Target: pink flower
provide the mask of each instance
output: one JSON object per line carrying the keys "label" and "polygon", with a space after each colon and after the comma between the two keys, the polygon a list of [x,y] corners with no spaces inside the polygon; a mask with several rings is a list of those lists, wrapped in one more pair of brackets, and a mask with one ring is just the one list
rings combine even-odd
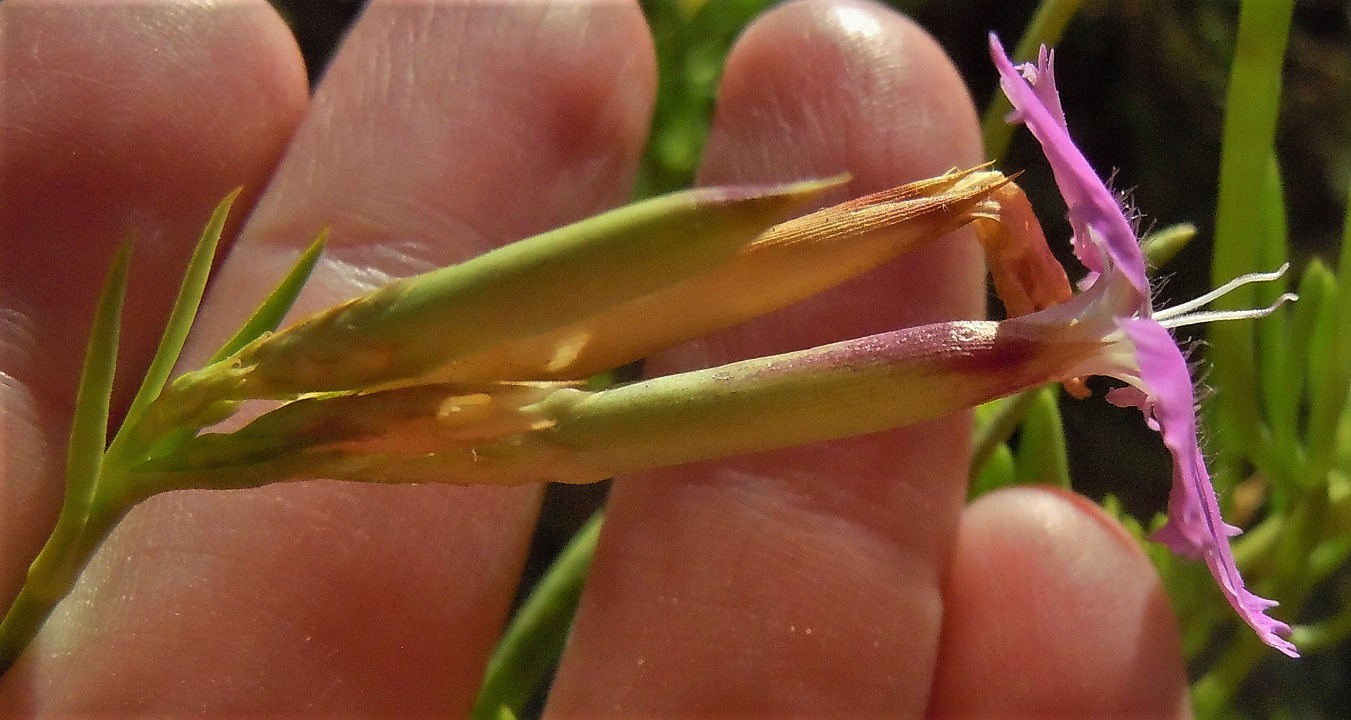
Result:
{"label": "pink flower", "polygon": [[1053,54],[1043,46],[1037,64],[1014,66],[996,37],[990,34],[991,55],[1001,77],[1001,87],[1015,108],[1010,121],[1024,123],[1042,146],[1067,206],[1075,255],[1090,271],[1080,286],[1083,292],[1063,305],[1007,322],[1064,323],[1064,327],[1108,340],[1110,348],[1081,367],[1083,375],[1107,375],[1128,383],[1107,396],[1114,404],[1139,408],[1150,427],[1160,433],[1172,456],[1174,468],[1167,523],[1152,537],[1180,555],[1205,561],[1230,604],[1263,642],[1290,656],[1298,656],[1295,648],[1287,639],[1291,627],[1265,614],[1278,603],[1257,596],[1245,588],[1228,543],[1240,530],[1225,523],[1198,443],[1193,387],[1186,361],[1167,328],[1206,320],[1253,316],[1264,312],[1186,314],[1240,283],[1269,279],[1270,275],[1244,276],[1222,289],[1179,307],[1156,312],[1152,308],[1145,264],[1133,224],[1110,189],[1103,183],[1070,138],[1054,81]]}

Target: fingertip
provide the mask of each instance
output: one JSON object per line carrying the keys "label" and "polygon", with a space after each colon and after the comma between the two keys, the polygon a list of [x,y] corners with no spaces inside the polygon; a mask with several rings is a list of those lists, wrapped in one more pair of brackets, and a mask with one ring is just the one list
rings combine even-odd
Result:
{"label": "fingertip", "polygon": [[995,492],[971,504],[963,515],[945,594],[946,612],[930,717],[950,717],[989,712],[1053,715],[1060,717],[1184,717],[1188,715],[1187,686],[1175,619],[1157,574],[1137,543],[1105,511],[1080,496],[1047,488],[1018,487]]}
{"label": "fingertip", "polygon": [[[63,448],[94,303],[115,248],[130,237],[136,245],[123,317],[114,410],[124,406],[154,351],[187,258],[214,206],[235,186],[256,192],[271,171],[304,107],[308,91],[299,52],[283,21],[266,1],[132,4],[11,0],[0,5],[0,62],[5,90],[0,104],[0,352],[0,433],[13,441],[0,455],[0,522],[7,530],[0,548],[0,599],[12,596],[55,518],[61,492],[59,448]],[[235,219],[246,215],[247,196],[236,205]]]}
{"label": "fingertip", "polygon": [[[964,414],[930,424],[848,440],[674,468],[615,483],[587,589],[548,707],[552,717],[586,717],[600,714],[813,715],[918,714],[926,703],[940,621],[940,586],[963,498],[969,428]],[[777,7],[758,19],[738,42],[728,61],[699,178],[702,184],[760,183],[851,173],[850,194],[885,188],[979,161],[980,146],[969,95],[939,47],[910,21],[874,3],[814,0]],[[933,320],[981,315],[984,283],[978,247],[966,236],[954,236],[801,303],[648,359],[647,372],[658,375],[825,343]],[[739,672],[688,674],[689,667],[735,667]]]}
{"label": "fingertip", "polygon": [[756,21],[738,41],[729,57],[719,90],[719,107],[700,174],[701,184],[733,182],[746,177],[762,181],[767,173],[782,179],[847,170],[855,176],[850,191],[858,195],[982,160],[977,114],[962,78],[937,42],[912,20],[881,5],[859,0],[801,0],[778,6]]}
{"label": "fingertip", "polygon": [[303,247],[319,223],[333,226],[330,252],[356,264],[387,265],[395,274],[409,274],[470,257],[503,244],[609,209],[627,200],[643,149],[655,91],[655,55],[644,17],[635,2],[497,3],[446,3],[427,6],[397,2],[371,2],[348,34],[317,89],[312,110],[247,231],[246,242]]}
{"label": "fingertip", "polygon": [[411,4],[404,2],[371,2],[346,37],[317,88],[311,108],[237,246],[214,281],[218,289],[206,298],[207,335],[219,336],[241,323],[248,308],[238,299],[263,296],[322,227],[331,230],[324,257],[292,314],[313,312],[389,280],[458,262],[512,241],[584,218],[623,203],[631,192],[651,116],[656,83],[656,57],[643,14],[635,1],[616,2]]}
{"label": "fingertip", "polygon": [[[977,117],[965,84],[940,46],[912,20],[884,6],[857,0],[803,0],[773,8],[749,27],[730,52],[718,92],[718,104],[699,175],[701,185],[782,181],[847,173],[853,178],[835,201],[979,163],[982,154]],[[900,260],[797,305],[709,339],[697,347],[707,352],[701,359],[684,347],[679,363],[716,362],[795,349],[923,323],[984,315],[983,264],[979,247],[967,233],[961,232],[912,251]],[[658,359],[652,367],[666,369],[665,361]]]}
{"label": "fingertip", "polygon": [[180,210],[201,194],[209,204],[196,222],[199,230],[212,206],[233,187],[245,181],[257,191],[306,106],[308,94],[304,64],[288,26],[269,3],[258,0],[156,6],[92,5],[88,3],[15,0],[5,3],[5,79],[22,84],[26,91],[5,96],[8,127],[4,171],[28,181],[5,187],[12,203],[43,194],[64,208],[97,199],[103,202],[65,219],[98,220],[96,213],[135,215],[125,205],[154,203],[153,210]]}
{"label": "fingertip", "polygon": [[[169,493],[138,505],[114,533],[22,660],[0,681],[0,709],[33,705],[51,715],[94,706],[108,712],[337,713],[374,716],[466,714],[512,597],[538,506],[539,487],[378,487],[353,483],[304,482],[232,493]],[[332,225],[333,240],[296,310],[328,306],[384,279],[444,264],[621,203],[629,194],[649,118],[654,69],[650,41],[635,3],[372,3],[345,40],[233,252],[214,281],[184,358],[203,358],[237,325],[320,227]]]}

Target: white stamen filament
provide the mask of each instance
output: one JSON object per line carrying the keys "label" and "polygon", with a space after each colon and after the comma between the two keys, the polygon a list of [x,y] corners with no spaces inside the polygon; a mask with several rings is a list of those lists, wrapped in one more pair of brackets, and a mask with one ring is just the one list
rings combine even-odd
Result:
{"label": "white stamen filament", "polygon": [[[1218,320],[1243,319],[1267,316],[1287,300],[1296,300],[1298,296],[1291,294],[1284,294],[1270,307],[1258,310],[1227,311],[1211,313],[1186,314],[1210,303],[1235,289],[1251,283],[1275,281],[1283,276],[1290,266],[1288,262],[1273,272],[1244,274],[1201,296],[1176,306],[1155,311],[1152,317],[1166,327],[1174,327]],[[1177,317],[1178,322],[1170,323],[1166,321]]]}
{"label": "white stamen filament", "polygon": [[[1254,319],[1268,316],[1287,301],[1291,302],[1299,300],[1295,293],[1283,293],[1274,303],[1264,308],[1241,310],[1219,311],[1212,311],[1178,315],[1172,312],[1175,308],[1170,308],[1169,318],[1159,322],[1166,328],[1175,328],[1190,325],[1220,321],[1246,319]],[[1158,320],[1160,313],[1156,313],[1154,317]]]}

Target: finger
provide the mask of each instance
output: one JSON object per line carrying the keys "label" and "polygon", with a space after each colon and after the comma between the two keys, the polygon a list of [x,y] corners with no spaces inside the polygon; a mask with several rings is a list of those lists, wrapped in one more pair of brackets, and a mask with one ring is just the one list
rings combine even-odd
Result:
{"label": "finger", "polygon": [[1077,718],[1114,717],[1189,718],[1186,680],[1175,621],[1157,575],[1135,541],[1113,520],[1081,496],[1038,488],[1017,488],[994,493],[974,503],[963,515],[949,580],[942,646],[930,717],[998,716]]}
{"label": "finger", "polygon": [[[969,426],[962,416],[863,438],[683,467],[621,480],[615,486],[588,585],[550,704],[553,715],[690,713],[707,715],[918,714],[926,704],[940,621],[940,579],[947,562],[963,497]],[[709,183],[751,182],[852,173],[851,193],[860,194],[979,161],[980,148],[974,111],[965,88],[939,47],[911,22],[875,5],[842,1],[792,3],[766,14],[739,41],[728,62],[701,180]],[[979,252],[962,234],[812,300],[666,354],[651,363],[659,374],[831,341],[937,319],[980,315],[983,298]]]}
{"label": "finger", "polygon": [[247,188],[237,214],[242,216],[277,161],[305,105],[308,93],[301,58],[284,24],[265,2],[212,3],[126,6],[12,0],[0,6],[0,61],[4,84],[0,128],[0,406],[0,602],[7,606],[55,519],[62,492],[63,455],[79,372],[95,302],[116,246],[130,237],[136,245],[123,321],[115,406],[127,403],[155,347],[187,257],[214,205],[236,185]]}
{"label": "finger", "polygon": [[[14,668],[34,688],[32,702],[51,712],[95,707],[108,712],[323,712],[349,715],[462,714],[468,709],[511,596],[536,511],[537,489],[374,487],[317,482],[230,493],[177,493],[151,499],[124,521],[21,665]],[[378,281],[455,260],[621,202],[628,192],[647,126],[654,77],[650,43],[638,8],[631,4],[450,5],[391,2],[370,5],[346,40],[317,92],[312,108],[214,288],[194,350],[200,358],[228,334],[321,226],[332,225],[334,246],[300,304],[309,309],[333,304]]]}

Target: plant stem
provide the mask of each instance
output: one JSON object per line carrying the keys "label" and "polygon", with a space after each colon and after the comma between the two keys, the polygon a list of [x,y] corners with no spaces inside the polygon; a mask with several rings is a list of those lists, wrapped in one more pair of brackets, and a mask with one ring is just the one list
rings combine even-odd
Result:
{"label": "plant stem", "polygon": [[483,684],[469,720],[497,720],[503,707],[516,713],[543,681],[561,654],[598,541],[603,515],[598,511],[580,528],[518,611],[505,632],[488,665]]}
{"label": "plant stem", "polygon": [[1193,709],[1195,717],[1201,720],[1221,717],[1223,710],[1238,688],[1254,667],[1267,653],[1268,648],[1251,633],[1240,633],[1234,643],[1210,671],[1193,685],[1192,692]]}
{"label": "plant stem", "polygon": [[0,625],[0,672],[9,667],[34,637],[60,601],[67,596],[99,546],[134,503],[128,502],[114,506],[95,502],[87,511],[78,504],[69,502],[63,507],[54,530],[41,551],[29,568],[24,584]]}
{"label": "plant stem", "polygon": [[[1041,45],[1054,45],[1062,36],[1069,22],[1082,4],[1082,0],[1043,0],[1028,25],[1014,51],[1013,59],[1019,63],[1033,58]],[[1012,137],[1015,127],[1005,122],[1004,117],[1011,111],[1012,106],[1004,95],[996,90],[984,114],[982,121],[982,134],[985,144],[986,158],[997,159],[1004,154]]]}
{"label": "plant stem", "polygon": [[991,403],[996,406],[993,412],[984,423],[978,423],[973,433],[970,472],[970,478],[974,481],[999,446],[1008,440],[1025,418],[1029,409],[1037,398],[1039,390],[1029,390]]}

